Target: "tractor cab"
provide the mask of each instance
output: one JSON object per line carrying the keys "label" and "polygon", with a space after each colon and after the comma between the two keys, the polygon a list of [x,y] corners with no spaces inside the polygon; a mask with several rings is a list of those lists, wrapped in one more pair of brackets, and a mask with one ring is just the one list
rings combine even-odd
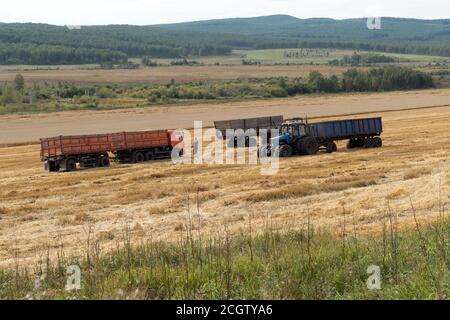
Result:
{"label": "tractor cab", "polygon": [[283,123],[281,127],[281,135],[273,139],[278,139],[279,145],[286,144],[290,145],[297,142],[296,141],[300,138],[307,136],[307,123],[301,119],[291,119],[293,120],[288,120]]}
{"label": "tractor cab", "polygon": [[[281,157],[289,157],[295,154],[316,154],[318,150],[318,144],[314,137],[310,137],[308,122],[300,118],[287,120],[281,125],[281,131],[280,136],[271,139],[271,145],[267,148],[267,154],[277,154]],[[266,151],[263,147],[261,154],[264,154]]]}

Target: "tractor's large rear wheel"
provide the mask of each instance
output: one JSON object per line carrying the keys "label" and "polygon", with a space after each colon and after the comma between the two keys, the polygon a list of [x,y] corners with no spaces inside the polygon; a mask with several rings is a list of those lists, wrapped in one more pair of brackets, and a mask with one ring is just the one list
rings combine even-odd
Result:
{"label": "tractor's large rear wheel", "polygon": [[301,140],[301,153],[305,155],[312,155],[317,154],[319,147],[318,142],[312,137],[307,137]]}

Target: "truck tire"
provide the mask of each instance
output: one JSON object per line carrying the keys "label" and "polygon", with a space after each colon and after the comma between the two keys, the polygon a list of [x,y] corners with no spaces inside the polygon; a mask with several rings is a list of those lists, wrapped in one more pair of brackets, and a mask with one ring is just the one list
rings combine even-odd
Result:
{"label": "truck tire", "polygon": [[50,172],[56,172],[60,170],[60,168],[58,164],[54,161],[52,161],[46,160],[44,164],[45,171]]}
{"label": "truck tire", "polygon": [[145,161],[145,157],[143,153],[141,152],[133,152],[131,159],[132,163],[140,163]]}
{"label": "truck tire", "polygon": [[305,155],[313,155],[317,154],[319,147],[319,146],[315,138],[311,137],[307,137],[301,140],[301,153]]}
{"label": "truck tire", "polygon": [[329,142],[326,146],[326,152],[328,153],[332,153],[337,152],[337,146],[335,142]]}
{"label": "truck tire", "polygon": [[381,148],[383,146],[383,142],[381,138],[380,137],[376,137],[373,139],[374,143],[374,147],[377,148]]}
{"label": "truck tire", "polygon": [[149,151],[145,153],[145,161],[153,161],[155,157],[153,152]]}
{"label": "truck tire", "polygon": [[283,158],[290,157],[293,155],[293,148],[291,146],[287,145],[281,145],[279,151],[279,157]]}

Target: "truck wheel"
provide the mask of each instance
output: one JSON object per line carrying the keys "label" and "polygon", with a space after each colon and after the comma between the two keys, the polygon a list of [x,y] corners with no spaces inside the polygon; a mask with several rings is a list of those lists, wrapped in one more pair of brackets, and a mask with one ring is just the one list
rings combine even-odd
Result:
{"label": "truck wheel", "polygon": [[307,137],[302,140],[302,149],[301,147],[302,154],[308,155],[312,155],[317,154],[319,147],[319,146],[316,140],[312,137]]}
{"label": "truck wheel", "polygon": [[326,146],[326,152],[328,153],[332,153],[337,152],[337,146],[335,142],[329,142]]}
{"label": "truck wheel", "polygon": [[293,150],[291,146],[287,145],[284,145],[280,147],[280,149],[279,156],[283,158],[290,157],[293,155]]}
{"label": "truck wheel", "polygon": [[150,151],[148,152],[146,152],[145,155],[145,161],[150,161],[154,160],[155,156],[154,158],[154,153]]}
{"label": "truck wheel", "polygon": [[376,137],[373,139],[374,143],[374,147],[377,148],[381,148],[383,146],[383,142],[381,138],[380,137]]}
{"label": "truck wheel", "polygon": [[59,165],[54,161],[50,161],[46,160],[44,164],[44,167],[47,172],[56,172],[60,170]]}
{"label": "truck wheel", "polygon": [[101,156],[99,160],[99,166],[102,167],[109,167],[110,165],[110,160],[108,156]]}
{"label": "truck wheel", "polygon": [[145,157],[143,153],[141,152],[134,152],[132,155],[132,162],[135,163],[140,163],[145,161]]}

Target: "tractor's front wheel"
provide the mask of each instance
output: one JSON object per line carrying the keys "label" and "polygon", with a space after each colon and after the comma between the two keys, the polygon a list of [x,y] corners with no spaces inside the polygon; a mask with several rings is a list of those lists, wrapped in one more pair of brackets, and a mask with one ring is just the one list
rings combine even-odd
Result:
{"label": "tractor's front wheel", "polygon": [[280,147],[279,156],[283,158],[291,157],[293,154],[293,148],[291,146],[287,145],[283,145]]}

